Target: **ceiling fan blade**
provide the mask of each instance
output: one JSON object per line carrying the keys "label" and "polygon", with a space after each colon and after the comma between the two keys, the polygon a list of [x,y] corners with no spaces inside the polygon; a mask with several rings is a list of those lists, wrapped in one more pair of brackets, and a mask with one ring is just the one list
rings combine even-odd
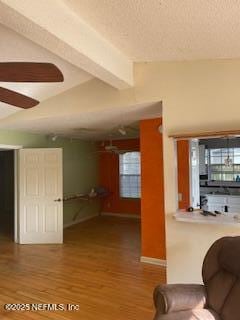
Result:
{"label": "ceiling fan blade", "polygon": [[5,82],[63,82],[64,78],[62,73],[54,64],[50,63],[26,62],[0,62],[0,81]]}
{"label": "ceiling fan blade", "polygon": [[27,96],[8,89],[1,87],[0,88],[0,101],[14,106],[26,109],[31,108],[39,104],[39,101],[36,100]]}
{"label": "ceiling fan blade", "polygon": [[117,149],[119,150],[115,150],[115,153],[120,155],[123,154],[130,152],[133,152],[135,150],[127,150]]}

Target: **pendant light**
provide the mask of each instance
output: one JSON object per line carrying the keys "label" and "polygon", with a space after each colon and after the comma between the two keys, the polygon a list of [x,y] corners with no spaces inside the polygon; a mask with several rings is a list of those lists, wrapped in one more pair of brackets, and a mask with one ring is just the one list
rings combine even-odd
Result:
{"label": "pendant light", "polygon": [[230,167],[233,165],[233,161],[230,157],[230,156],[229,152],[230,154],[229,145],[229,137],[227,137],[227,148],[228,154],[227,152],[227,157],[224,161],[225,166]]}

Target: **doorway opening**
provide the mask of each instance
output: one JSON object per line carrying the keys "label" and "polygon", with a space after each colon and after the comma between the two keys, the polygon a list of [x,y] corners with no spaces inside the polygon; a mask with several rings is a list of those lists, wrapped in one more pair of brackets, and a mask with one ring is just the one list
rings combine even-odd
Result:
{"label": "doorway opening", "polygon": [[[62,188],[62,148],[35,148],[23,149],[22,146],[0,145],[0,158],[4,160],[0,161],[0,184],[2,188],[0,192],[4,200],[9,199],[6,206],[8,210],[1,210],[7,212],[2,217],[2,223],[0,219],[0,240],[11,240],[17,243],[24,244],[59,243],[63,243],[63,210],[62,199],[63,195]],[[9,166],[9,170],[4,169],[4,163]],[[8,170],[8,176],[4,177]],[[9,182],[8,186],[4,181]]]}
{"label": "doorway opening", "polygon": [[0,149],[0,240],[4,238],[9,240],[14,241],[14,231],[15,199],[15,185],[14,162],[14,150]]}

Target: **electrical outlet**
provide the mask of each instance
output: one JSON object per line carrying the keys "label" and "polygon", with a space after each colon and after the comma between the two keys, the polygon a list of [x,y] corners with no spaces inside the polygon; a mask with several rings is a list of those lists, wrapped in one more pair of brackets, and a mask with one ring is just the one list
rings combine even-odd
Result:
{"label": "electrical outlet", "polygon": [[182,201],[182,193],[178,193],[178,201]]}

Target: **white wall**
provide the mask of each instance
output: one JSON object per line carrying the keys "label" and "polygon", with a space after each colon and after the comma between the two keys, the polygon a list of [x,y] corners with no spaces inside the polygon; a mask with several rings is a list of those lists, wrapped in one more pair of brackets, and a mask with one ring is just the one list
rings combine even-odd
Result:
{"label": "white wall", "polygon": [[179,222],[175,221],[169,214],[166,221],[167,225],[167,237],[168,267],[167,271],[168,283],[201,283],[202,281],[201,274],[202,262],[209,247],[216,239],[228,235],[239,235],[240,226],[233,227],[210,224],[203,224]]}

